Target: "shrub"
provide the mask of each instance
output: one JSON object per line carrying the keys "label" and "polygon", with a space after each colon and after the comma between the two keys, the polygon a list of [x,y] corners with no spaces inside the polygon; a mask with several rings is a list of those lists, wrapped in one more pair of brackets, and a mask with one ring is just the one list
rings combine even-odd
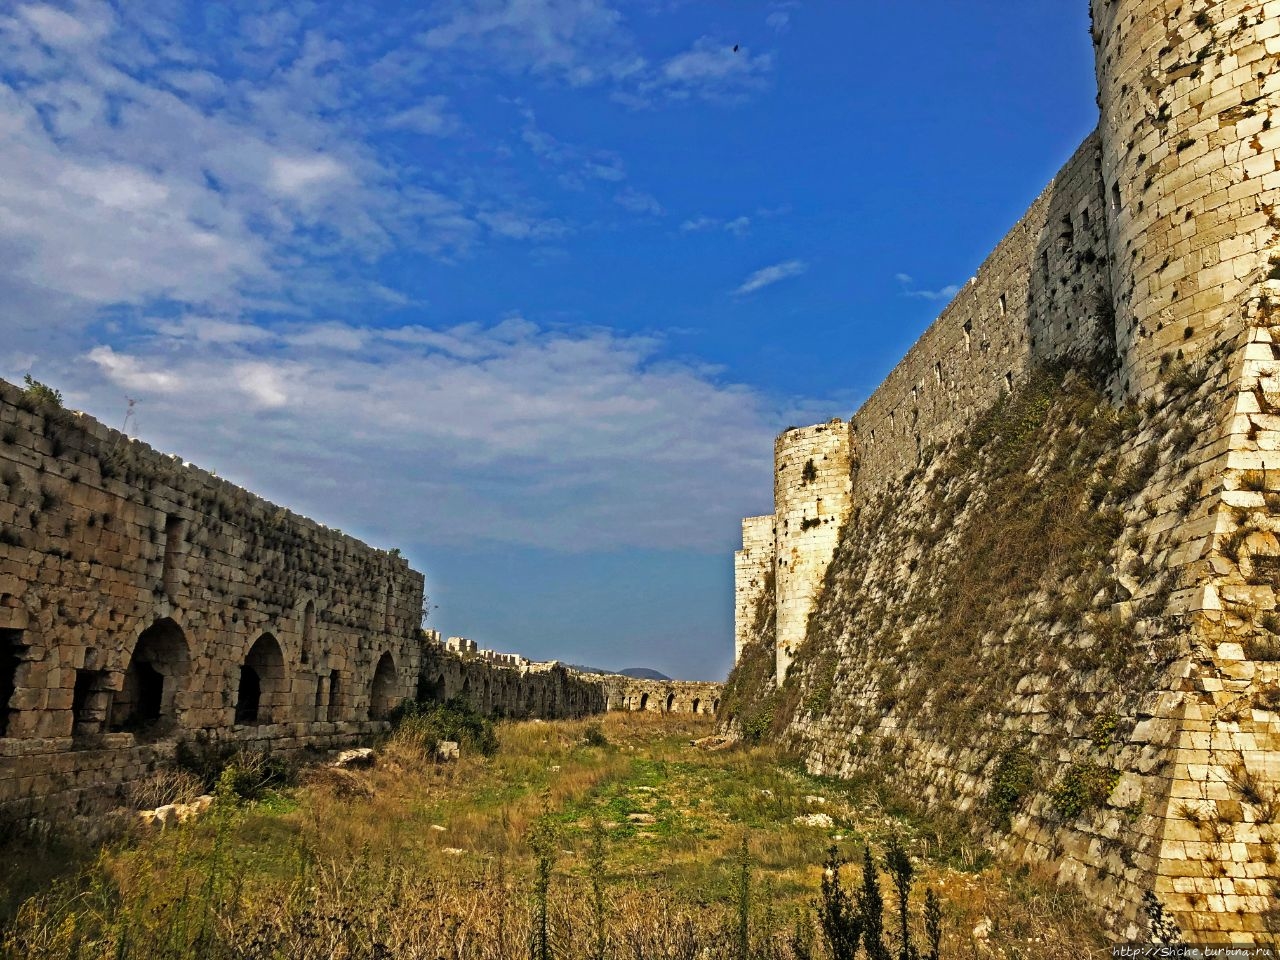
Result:
{"label": "shrub", "polygon": [[456,698],[442,704],[405,700],[392,712],[392,741],[416,747],[431,755],[441,741],[453,741],[489,757],[497,751],[498,743],[493,720],[478,713],[464,700]]}

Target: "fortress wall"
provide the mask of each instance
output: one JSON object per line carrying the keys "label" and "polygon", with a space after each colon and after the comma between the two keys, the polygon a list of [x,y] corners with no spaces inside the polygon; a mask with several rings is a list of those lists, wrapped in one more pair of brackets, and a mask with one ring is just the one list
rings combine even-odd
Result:
{"label": "fortress wall", "polygon": [[1273,122],[1280,107],[1280,9],[1275,0],[1161,0],[1093,0],[1092,7],[1110,246],[1116,266],[1117,335],[1129,395],[1145,395],[1158,380],[1168,357],[1199,358],[1223,336],[1238,333],[1241,305],[1260,296],[1257,285],[1280,266],[1278,201],[1280,197],[1280,128]]}
{"label": "fortress wall", "polygon": [[929,447],[948,441],[1026,374],[1032,363],[1070,357],[1088,363],[1112,351],[1112,313],[1099,138],[1090,136],[942,313],[855,414],[850,425],[855,451],[855,503],[917,468]]}
{"label": "fortress wall", "polygon": [[774,563],[774,515],[746,518],[742,521],[742,549],[735,552],[735,665],[741,655],[742,649],[750,634],[756,603]]}
{"label": "fortress wall", "polygon": [[186,739],[225,745],[270,742],[288,748],[349,742],[386,726],[380,719],[401,698],[413,695],[419,671],[423,578],[398,557],[302,517],[75,412],[32,405],[22,390],[0,381],[0,761],[0,808],[24,815],[81,810],[102,802]]}
{"label": "fortress wall", "polygon": [[779,685],[783,680],[795,649],[804,639],[810,613],[849,508],[851,484],[851,455],[849,430],[840,419],[828,423],[785,431],[775,442],[775,505],[776,673]]}
{"label": "fortress wall", "polygon": [[437,644],[429,644],[423,650],[419,699],[440,702],[459,698],[481,713],[512,718],[575,718],[605,712],[607,693],[597,678],[578,674],[557,663],[538,663],[517,667],[459,655]]}
{"label": "fortress wall", "polygon": [[714,715],[718,710],[724,684],[707,682],[667,680],[648,680],[617,675],[605,675],[597,678],[606,693],[608,710],[641,711],[664,713],[686,713]]}

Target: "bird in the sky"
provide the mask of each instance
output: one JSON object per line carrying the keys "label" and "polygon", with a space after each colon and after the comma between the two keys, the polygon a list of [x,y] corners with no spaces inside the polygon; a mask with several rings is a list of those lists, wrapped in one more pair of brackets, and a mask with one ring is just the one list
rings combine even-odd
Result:
{"label": "bird in the sky", "polygon": [[739,46],[740,45],[736,44],[733,47],[733,52],[737,53],[739,50]]}

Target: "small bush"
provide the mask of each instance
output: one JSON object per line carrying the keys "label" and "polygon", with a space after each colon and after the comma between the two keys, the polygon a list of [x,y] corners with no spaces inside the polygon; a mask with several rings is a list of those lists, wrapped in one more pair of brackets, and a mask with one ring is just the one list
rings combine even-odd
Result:
{"label": "small bush", "polygon": [[1054,807],[1065,819],[1073,820],[1087,810],[1102,805],[1115,787],[1119,774],[1108,768],[1092,763],[1071,765],[1054,787],[1052,798]]}
{"label": "small bush", "polygon": [[587,746],[594,747],[606,747],[611,744],[604,732],[600,723],[591,723],[586,728],[584,735],[584,740]]}
{"label": "small bush", "polygon": [[431,755],[441,741],[452,741],[486,756],[492,756],[499,747],[493,720],[475,711],[466,701],[456,698],[442,704],[406,700],[396,708],[391,717],[393,742],[414,746]]}

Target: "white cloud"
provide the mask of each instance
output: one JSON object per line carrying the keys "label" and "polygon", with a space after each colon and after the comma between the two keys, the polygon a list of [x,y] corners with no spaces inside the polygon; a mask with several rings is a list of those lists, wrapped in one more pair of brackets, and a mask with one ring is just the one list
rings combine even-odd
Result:
{"label": "white cloud", "polygon": [[791,259],[758,270],[751,274],[740,286],[733,291],[734,295],[741,296],[752,293],[786,279],[803,274],[807,269],[807,265],[803,260]]}
{"label": "white cloud", "polygon": [[477,214],[477,219],[497,235],[516,240],[546,240],[561,237],[569,232],[568,225],[557,219],[541,219],[525,216],[513,211],[488,211]]}
{"label": "white cloud", "polygon": [[393,128],[404,129],[430,136],[444,136],[453,132],[457,127],[457,120],[446,111],[447,98],[443,96],[432,96],[425,98],[415,106],[398,112],[388,120],[388,125]]}
{"label": "white cloud", "polygon": [[717,219],[701,215],[694,218],[688,219],[681,223],[680,230],[684,232],[699,232],[714,228],[720,224]]}
{"label": "white cloud", "polygon": [[763,88],[772,69],[773,57],[769,53],[754,55],[746,48],[704,37],[696,40],[690,48],[667,59],[638,84],[637,88],[642,97],[660,96],[670,100],[736,101],[753,91]]}
{"label": "white cloud", "polygon": [[663,216],[666,212],[657,199],[644,191],[628,188],[615,195],[614,199],[616,203],[629,212],[640,215],[655,216]]}
{"label": "white cloud", "polygon": [[254,344],[159,334],[124,351],[101,345],[88,353],[77,391],[97,399],[99,409],[117,409],[121,394],[139,398],[151,442],[332,522],[376,532],[400,542],[465,543],[500,541],[570,550],[641,548],[719,549],[737,503],[724,489],[767,491],[774,418],[757,395],[692,364],[661,360],[662,340],[589,328],[547,330],[517,316],[493,325],[468,324],[440,330],[415,325],[388,331],[328,323],[328,344],[345,341],[360,348],[341,352],[286,331]]}
{"label": "white cloud", "polygon": [[722,229],[737,236],[745,236],[750,230],[752,221],[750,217],[744,215],[728,220],[724,220],[704,215],[700,215],[686,220],[679,225],[682,232],[704,232],[709,230]]}
{"label": "white cloud", "polygon": [[625,40],[620,30],[621,15],[601,0],[474,0],[436,5],[438,10],[446,11],[437,24],[420,35],[419,44],[436,54],[463,54],[473,69],[477,58],[498,69],[510,72],[554,73],[575,86],[588,85],[606,77],[625,76],[641,68],[635,56],[625,52]]}
{"label": "white cloud", "polygon": [[295,157],[283,156],[273,157],[270,162],[270,183],[276,191],[294,197],[304,197],[320,188],[348,179],[349,173],[342,164],[329,156],[316,155]]}
{"label": "white cloud", "polygon": [[950,302],[962,287],[955,284],[949,284],[937,290],[919,289],[915,287],[914,279],[911,275],[904,273],[896,273],[895,278],[901,286],[903,295],[923,299],[934,302]]}

